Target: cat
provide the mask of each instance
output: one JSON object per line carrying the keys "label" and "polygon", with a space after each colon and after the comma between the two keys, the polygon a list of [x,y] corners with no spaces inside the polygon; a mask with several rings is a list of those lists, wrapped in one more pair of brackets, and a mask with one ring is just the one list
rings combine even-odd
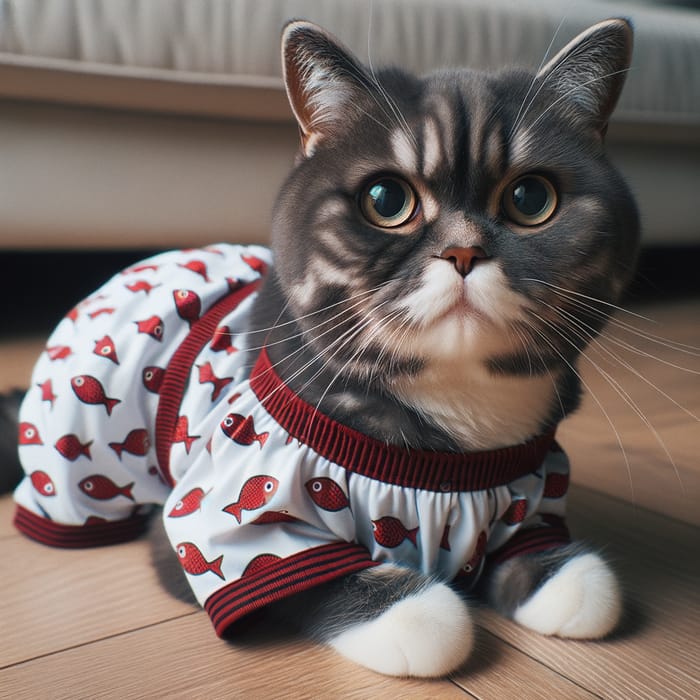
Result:
{"label": "cat", "polygon": [[[143,530],[147,516],[137,503],[161,503],[170,539],[190,583],[221,634],[231,634],[244,616],[265,607],[274,616],[298,618],[305,632],[353,661],[386,675],[441,677],[464,665],[474,646],[473,610],[468,591],[477,591],[500,613],[542,634],[581,639],[604,637],[617,627],[623,608],[620,585],[605,558],[584,543],[570,540],[563,517],[569,465],[553,437],[557,424],[578,407],[581,391],[576,359],[603,325],[634,271],[639,235],[637,208],[627,186],[604,154],[604,135],[631,60],[632,29],[626,20],[612,18],[581,33],[535,73],[513,68],[496,73],[449,69],[420,78],[397,68],[373,72],[324,29],[301,19],[287,24],[282,39],[284,81],[302,141],[298,157],[272,212],[272,257],[261,247],[212,246],[198,251],[165,253],[124,272],[62,321],[40,361],[20,416],[20,453],[28,475],[17,490],[19,529],[43,542],[68,546],[125,539]],[[84,355],[63,339],[95,312],[124,303],[109,333],[84,337]],[[72,355],[121,373],[128,364],[141,393],[69,364]],[[78,428],[55,427],[59,379],[64,391],[86,417]],[[100,444],[86,429],[137,416],[147,425]],[[85,465],[80,478],[37,468],[35,455]],[[171,356],[133,356],[141,346],[161,353],[173,331],[179,343]],[[186,534],[198,517],[209,530],[206,547]],[[79,499],[62,507],[72,518],[58,519],[60,495],[71,486]],[[100,460],[120,471],[138,465],[144,474],[109,478]],[[104,520],[86,520],[85,504],[102,508]],[[227,306],[216,316],[217,296],[205,296],[212,283]],[[151,430],[168,432],[166,447],[152,442]],[[143,463],[157,456],[159,464],[146,474]],[[186,288],[177,286],[175,273],[188,275]],[[124,289],[137,278],[150,288]],[[207,414],[195,423],[192,417],[205,403]]]}

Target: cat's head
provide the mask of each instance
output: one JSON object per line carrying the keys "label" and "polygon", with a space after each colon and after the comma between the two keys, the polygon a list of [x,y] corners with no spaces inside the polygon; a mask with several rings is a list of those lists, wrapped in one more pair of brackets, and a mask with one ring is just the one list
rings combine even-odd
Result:
{"label": "cat's head", "polygon": [[442,71],[420,79],[397,69],[373,73],[323,29],[301,20],[286,26],[282,46],[286,89],[301,132],[302,148],[298,162],[282,190],[274,215],[273,236],[277,276],[292,314],[329,366],[349,375],[370,376],[391,385],[443,361],[454,367],[480,365],[493,374],[550,373],[574,362],[578,352],[599,329],[632,273],[639,234],[637,212],[629,190],[604,155],[603,136],[629,66],[632,36],[626,20],[608,20],[584,32],[534,74],[519,70],[486,73],[467,70]]}

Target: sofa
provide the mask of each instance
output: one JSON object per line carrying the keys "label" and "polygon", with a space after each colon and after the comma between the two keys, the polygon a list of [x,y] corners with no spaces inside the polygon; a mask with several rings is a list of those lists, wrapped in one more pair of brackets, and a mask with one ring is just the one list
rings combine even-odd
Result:
{"label": "sofa", "polygon": [[642,213],[645,243],[659,247],[700,243],[697,203],[700,162],[700,11],[669,2],[623,2],[534,0],[35,0],[0,0],[0,250],[155,248],[198,245],[213,241],[266,242],[274,197],[294,158],[299,138],[281,82],[278,35],[289,18],[304,17],[324,25],[372,65],[395,64],[423,73],[448,64],[494,69],[517,62],[537,69],[551,41],[550,55],[586,26],[610,16],[629,16],[636,27],[634,63],[608,134],[608,150],[636,192]]}

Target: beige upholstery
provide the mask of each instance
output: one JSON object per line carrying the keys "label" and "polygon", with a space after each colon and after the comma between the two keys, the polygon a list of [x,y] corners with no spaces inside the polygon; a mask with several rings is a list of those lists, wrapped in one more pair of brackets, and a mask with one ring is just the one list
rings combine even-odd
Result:
{"label": "beige upholstery", "polygon": [[0,152],[3,158],[0,194],[0,247],[166,246],[219,240],[265,241],[275,194],[292,160],[298,138],[280,81],[279,32],[287,19],[304,16],[329,28],[362,57],[376,65],[394,63],[422,73],[447,64],[491,69],[518,62],[536,69],[554,35],[553,51],[590,23],[611,16],[630,16],[636,27],[635,61],[610,133],[610,151],[638,193],[644,215],[646,241],[665,243],[700,240],[695,214],[695,192],[700,163],[700,13],[638,3],[541,0],[13,0],[0,0]]}

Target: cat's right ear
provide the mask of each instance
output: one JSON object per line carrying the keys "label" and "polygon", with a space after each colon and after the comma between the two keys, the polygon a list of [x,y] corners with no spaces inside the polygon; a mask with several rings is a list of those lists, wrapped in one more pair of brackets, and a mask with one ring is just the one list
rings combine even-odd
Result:
{"label": "cat's right ear", "polygon": [[361,114],[362,105],[373,82],[359,61],[330,34],[313,23],[296,20],[286,25],[282,37],[282,57],[284,81],[290,105],[300,128],[303,154],[308,157],[312,155],[319,142],[341,132],[353,116]]}

